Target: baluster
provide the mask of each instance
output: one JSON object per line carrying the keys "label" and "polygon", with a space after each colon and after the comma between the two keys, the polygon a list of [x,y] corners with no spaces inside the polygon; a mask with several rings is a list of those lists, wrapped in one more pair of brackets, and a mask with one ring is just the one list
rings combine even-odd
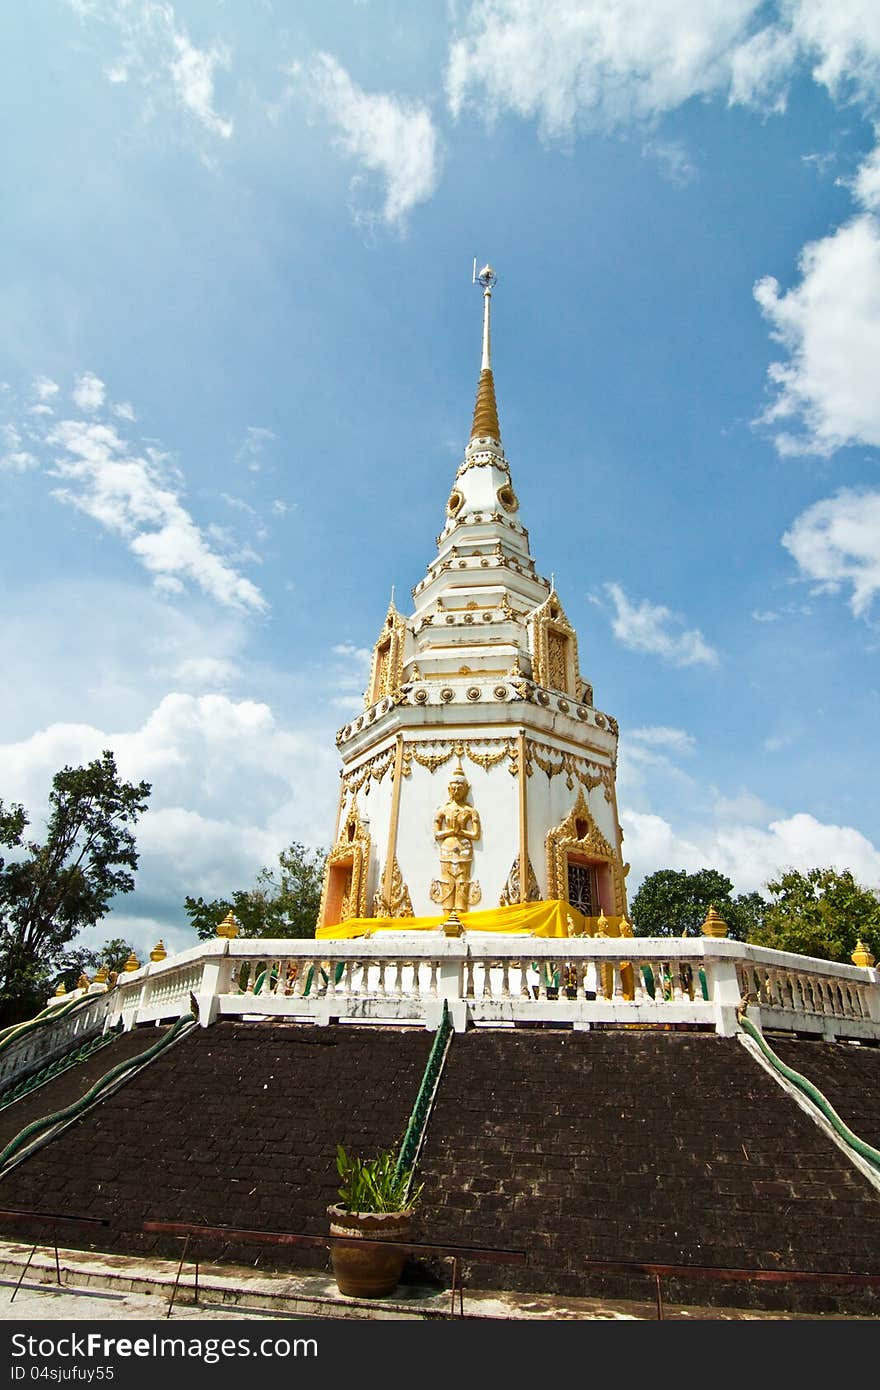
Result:
{"label": "baluster", "polygon": [[378,996],[383,999],[387,996],[386,983],[386,965],[385,961],[380,959],[377,963],[378,967],[377,992]]}
{"label": "baluster", "polygon": [[547,975],[547,962],[542,960],[537,961],[538,969],[538,1000],[547,1000],[546,973]]}
{"label": "baluster", "polygon": [[466,961],[465,967],[464,994],[465,998],[474,999],[474,961],[469,957]]}
{"label": "baluster", "polygon": [[621,960],[615,959],[612,963],[612,998],[614,1002],[623,1001],[623,986],[621,966]]}
{"label": "baluster", "polygon": [[501,998],[506,1000],[510,998],[510,961],[506,957],[501,963]]}
{"label": "baluster", "polygon": [[429,993],[432,998],[437,998],[438,994],[438,984],[437,975],[438,977],[439,962],[435,959],[430,960],[430,974]]}
{"label": "baluster", "polygon": [[247,984],[244,993],[250,995],[254,994],[255,983],[256,967],[254,962],[249,961],[242,963],[247,972]]}
{"label": "baluster", "polygon": [[420,964],[417,960],[412,962],[413,975],[412,984],[411,995],[414,1000],[419,1000],[421,996],[420,989],[420,983],[419,974]]}
{"label": "baluster", "polygon": [[520,971],[520,997],[526,999],[531,999],[531,993],[528,978],[528,966],[525,959],[516,962]]}

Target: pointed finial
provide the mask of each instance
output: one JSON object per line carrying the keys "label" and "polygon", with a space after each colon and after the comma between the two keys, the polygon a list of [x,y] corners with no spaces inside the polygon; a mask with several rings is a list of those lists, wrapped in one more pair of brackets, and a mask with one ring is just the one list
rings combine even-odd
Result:
{"label": "pointed finial", "polygon": [[156,945],[150,954],[150,960],[155,963],[162,961],[167,957],[167,952],[164,946],[164,941],[160,938]]}
{"label": "pointed finial", "polygon": [[132,973],[136,971],[140,968],[140,963],[133,949],[123,966],[123,973]]}
{"label": "pointed finial", "polygon": [[859,937],[855,948],[850,957],[856,966],[863,967],[869,967],[873,966],[875,959],[873,955]]}
{"label": "pointed finial", "polygon": [[728,925],[720,916],[712,904],[710,905],[705,919],[701,926],[702,935],[718,938],[726,937],[728,933]]}
{"label": "pointed finial", "polygon": [[471,442],[477,439],[490,438],[500,443],[500,432],[491,363],[490,320],[490,305],[492,290],[498,279],[491,266],[487,264],[477,273],[474,261],[474,282],[482,285],[484,297],[483,327],[481,369],[471,434]]}
{"label": "pointed finial", "polygon": [[395,586],[392,582],[390,593],[390,607],[393,608],[395,599]]}

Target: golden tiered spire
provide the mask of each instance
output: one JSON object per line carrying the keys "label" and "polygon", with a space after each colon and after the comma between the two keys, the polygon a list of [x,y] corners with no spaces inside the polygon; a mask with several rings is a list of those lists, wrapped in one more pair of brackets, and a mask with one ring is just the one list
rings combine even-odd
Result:
{"label": "golden tiered spire", "polygon": [[489,437],[500,444],[501,439],[490,352],[490,305],[492,290],[498,278],[488,263],[475,278],[483,286],[484,304],[482,359],[471,433],[470,442]]}

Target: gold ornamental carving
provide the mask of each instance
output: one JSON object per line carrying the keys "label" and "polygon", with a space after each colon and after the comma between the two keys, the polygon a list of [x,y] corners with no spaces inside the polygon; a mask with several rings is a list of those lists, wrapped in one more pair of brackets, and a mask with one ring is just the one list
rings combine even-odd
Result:
{"label": "gold ornamental carving", "polygon": [[[381,889],[375,893],[373,903],[373,915],[377,918],[395,918],[414,917],[414,912],[408,887],[403,878],[396,855],[392,859],[390,887],[390,897],[386,899]],[[383,876],[380,882],[385,882]]]}
{"label": "gold ornamental carving", "polygon": [[579,756],[530,739],[526,741],[526,774],[532,776],[535,765],[550,778],[564,774],[568,790],[574,790],[576,783],[588,792],[601,785],[607,802],[612,802],[613,773],[609,766]]}
{"label": "gold ornamental carving", "polygon": [[411,777],[413,761],[433,773],[455,757],[460,761],[465,757],[488,772],[491,768],[506,760],[514,760],[513,775],[516,775],[516,741],[512,738],[490,738],[472,741],[454,740],[424,740],[406,743],[403,752],[403,777]]}
{"label": "gold ornamental carving", "polygon": [[607,865],[610,875],[615,915],[624,916],[626,911],[624,879],[620,855],[609,843],[597,825],[586,801],[583,790],[579,788],[574,806],[561,823],[549,831],[546,838],[547,896],[551,898],[568,901],[568,868],[570,855],[577,860],[582,857],[591,863]]}
{"label": "gold ornamental carving", "polygon": [[367,910],[367,883],[371,841],[367,826],[360,816],[354,799],[341,827],[338,839],[327,855],[318,920],[318,925],[333,925],[353,917],[365,917]]}
{"label": "gold ornamental carving", "polygon": [[434,819],[434,836],[439,848],[440,876],[431,883],[430,898],[445,911],[462,911],[479,902],[481,897],[480,885],[472,878],[474,842],[480,838],[481,828],[479,813],[467,801],[469,784],[459,760],[448,785],[449,800],[437,810]]}
{"label": "gold ornamental carving", "polygon": [[575,629],[569,621],[554,589],[546,601],[536,609],[529,623],[534,677],[537,684],[577,698],[579,676],[577,640]]}
{"label": "gold ornamental carving", "polygon": [[370,679],[365,697],[365,706],[369,707],[398,689],[402,682],[406,627],[406,621],[391,601],[382,630],[374,646],[372,658]]}
{"label": "gold ornamental carving", "polygon": [[[499,907],[520,903],[520,855],[514,860],[499,899]],[[527,857],[526,892],[524,901],[529,902],[541,901],[542,895],[530,858]]]}
{"label": "gold ornamental carving", "polygon": [[343,775],[342,783],[345,794],[349,796],[354,796],[364,787],[366,796],[369,792],[371,782],[381,782],[388,771],[393,767],[394,759],[394,748],[392,747],[383,752],[375,755],[353,771]]}

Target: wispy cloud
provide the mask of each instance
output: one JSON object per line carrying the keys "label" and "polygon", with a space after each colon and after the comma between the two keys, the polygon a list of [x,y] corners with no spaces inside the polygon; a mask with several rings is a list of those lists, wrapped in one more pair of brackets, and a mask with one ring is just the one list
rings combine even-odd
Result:
{"label": "wispy cloud", "polygon": [[865,616],[880,588],[880,491],[842,489],[834,496],[815,503],[799,516],[782,538],[782,543],[794,558],[804,578],[835,591],[845,584],[852,585],[850,605],[855,616]]}
{"label": "wispy cloud", "polygon": [[[379,212],[358,213],[359,220],[367,222],[379,220],[389,227],[402,230],[412,209],[432,196],[439,180],[441,158],[439,137],[428,108],[423,102],[401,98],[386,92],[365,92],[331,54],[319,53],[308,67],[309,90],[321,111],[336,129],[338,146],[369,175],[376,175],[384,187],[384,201]],[[361,174],[355,176],[355,186],[365,175]]]}
{"label": "wispy cloud", "polygon": [[212,135],[227,141],[233,133],[233,121],[220,115],[215,107],[215,81],[217,72],[230,68],[231,56],[226,44],[216,42],[201,48],[192,42],[186,27],[178,18],[169,0],[67,0],[86,26],[102,25],[117,34],[120,50],[104,68],[104,76],[111,84],[122,86],[133,80],[141,83],[151,107],[160,103],[178,110]]}
{"label": "wispy cloud", "polygon": [[248,426],[242,439],[235,452],[235,461],[247,467],[248,471],[255,473],[261,472],[264,466],[265,454],[267,446],[276,440],[277,436],[271,429],[261,426]]}
{"label": "wispy cloud", "polygon": [[683,624],[683,618],[664,606],[644,600],[640,603],[631,603],[620,585],[610,581],[603,586],[613,604],[615,611],[612,621],[612,630],[620,642],[631,650],[659,656],[671,665],[682,667],[701,665],[713,667],[719,663],[718,652],[708,644],[699,629],[678,630]]}

